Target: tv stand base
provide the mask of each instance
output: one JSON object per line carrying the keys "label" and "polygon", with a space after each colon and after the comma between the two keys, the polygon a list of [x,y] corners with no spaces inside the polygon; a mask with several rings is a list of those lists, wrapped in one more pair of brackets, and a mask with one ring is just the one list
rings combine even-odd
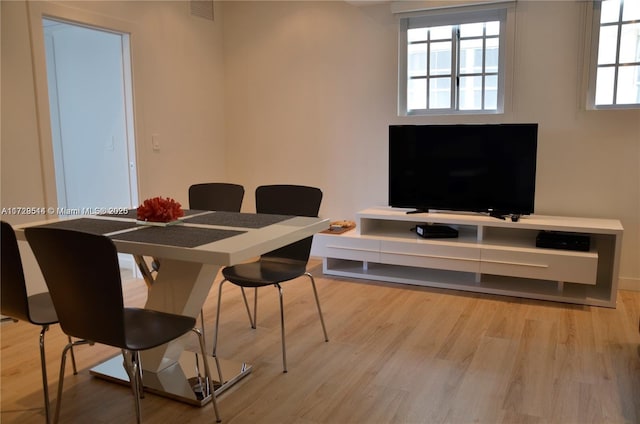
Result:
{"label": "tv stand base", "polygon": [[[315,234],[312,255],[323,257],[324,274],[403,284],[409,284],[595,306],[615,307],[618,283],[618,272],[623,228],[618,220],[529,215],[526,220],[496,220],[489,216],[442,213],[411,213],[400,209],[383,207],[364,210],[357,214],[357,228],[339,235]],[[591,238],[592,246],[588,252],[536,247],[536,235],[543,230],[563,231],[586,234]],[[457,238],[435,239],[423,239],[410,229],[424,224],[439,224],[453,227],[460,233]]]}

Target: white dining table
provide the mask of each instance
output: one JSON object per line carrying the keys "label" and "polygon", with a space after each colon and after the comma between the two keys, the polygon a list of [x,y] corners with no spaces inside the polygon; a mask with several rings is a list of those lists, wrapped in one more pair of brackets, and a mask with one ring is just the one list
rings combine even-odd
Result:
{"label": "white dining table", "polygon": [[[72,229],[105,235],[112,239],[119,252],[133,255],[148,286],[148,294],[145,308],[179,314],[197,318],[203,306],[220,268],[253,259],[260,255],[308,237],[329,227],[329,220],[312,217],[189,210],[175,225],[150,225],[137,222],[134,209],[123,215],[95,215],[49,221],[38,224]],[[219,395],[251,372],[253,366],[241,360],[207,357],[213,380],[210,390],[202,390],[201,385],[204,375],[203,358],[186,348],[192,336],[188,335],[162,346],[142,352],[143,385],[147,391],[200,407],[211,401],[211,390]],[[94,376],[125,384],[130,384],[123,366],[122,355],[118,355],[92,368],[89,372]],[[15,227],[18,238],[25,240],[23,229],[30,224]],[[147,258],[152,258],[158,264],[157,269],[149,270]]]}

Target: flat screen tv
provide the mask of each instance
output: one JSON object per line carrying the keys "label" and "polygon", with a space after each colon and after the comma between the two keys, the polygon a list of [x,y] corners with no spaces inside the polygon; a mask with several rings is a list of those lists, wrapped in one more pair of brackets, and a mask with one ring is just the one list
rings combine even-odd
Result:
{"label": "flat screen tv", "polygon": [[389,125],[389,203],[391,207],[410,208],[419,211],[437,210],[442,211],[463,211],[487,213],[495,216],[516,215],[526,215],[534,212],[538,124],[465,124],[461,125]]}

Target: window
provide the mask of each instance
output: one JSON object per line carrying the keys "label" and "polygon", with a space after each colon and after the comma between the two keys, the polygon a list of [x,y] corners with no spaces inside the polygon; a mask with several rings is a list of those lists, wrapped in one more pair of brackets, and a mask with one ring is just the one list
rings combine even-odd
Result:
{"label": "window", "polygon": [[591,85],[590,96],[590,101],[592,108],[609,108],[640,107],[640,0],[605,0],[594,3],[594,24],[598,35],[594,40],[592,51],[596,61],[591,71],[595,70]]}
{"label": "window", "polygon": [[415,14],[400,17],[400,56],[399,112],[403,115],[455,113],[498,113],[504,110],[504,58],[507,8],[503,8],[490,10],[484,9],[470,11],[461,9]]}

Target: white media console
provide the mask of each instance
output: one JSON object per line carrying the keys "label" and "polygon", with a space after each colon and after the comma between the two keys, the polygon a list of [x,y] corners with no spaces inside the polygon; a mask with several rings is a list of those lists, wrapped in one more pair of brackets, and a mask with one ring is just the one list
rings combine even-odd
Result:
{"label": "white media console", "polygon": [[[426,213],[408,214],[402,209],[386,207],[361,210],[357,215],[355,229],[338,235],[323,233],[315,235],[312,255],[323,257],[323,273],[330,275],[511,296],[597,306],[616,307],[620,251],[623,228],[619,220],[530,215],[521,217],[517,222],[481,215],[442,213]],[[541,230],[578,233],[590,236],[590,251],[579,251],[536,247],[536,237]],[[426,239],[418,236],[413,229],[419,224],[443,224],[458,229],[458,238],[440,238]]]}

